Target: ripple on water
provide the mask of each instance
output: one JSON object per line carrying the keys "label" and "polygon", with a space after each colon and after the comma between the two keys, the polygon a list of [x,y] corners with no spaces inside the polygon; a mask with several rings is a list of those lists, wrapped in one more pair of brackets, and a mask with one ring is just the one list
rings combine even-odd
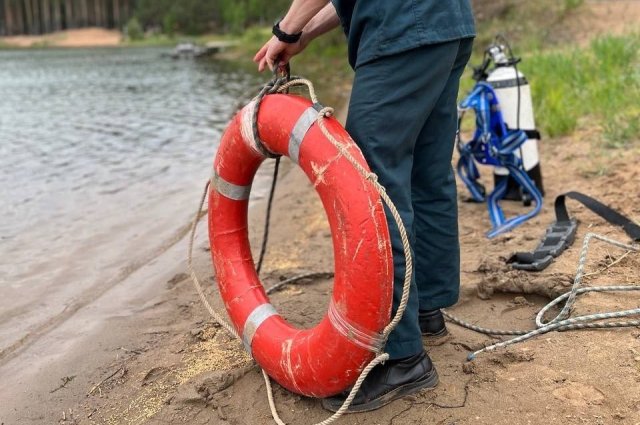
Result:
{"label": "ripple on water", "polygon": [[[49,306],[66,304],[75,294],[117,271],[138,254],[150,250],[190,218],[204,180],[208,178],[213,154],[222,131],[241,99],[246,100],[258,83],[256,77],[226,64],[209,61],[174,61],[161,58],[159,49],[90,49],[82,50],[0,51],[0,218],[0,310],[39,302]],[[21,323],[0,323],[0,343],[0,350],[36,322],[21,319]],[[22,288],[18,298],[14,288]],[[13,326],[12,332],[1,332]]]}

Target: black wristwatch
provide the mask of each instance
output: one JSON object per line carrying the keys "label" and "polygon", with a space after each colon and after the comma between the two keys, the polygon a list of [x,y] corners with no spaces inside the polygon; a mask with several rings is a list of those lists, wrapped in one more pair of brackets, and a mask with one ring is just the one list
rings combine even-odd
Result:
{"label": "black wristwatch", "polygon": [[289,34],[281,30],[279,25],[282,19],[279,19],[272,28],[272,32],[280,41],[285,43],[292,44],[298,42],[302,34],[302,31],[294,34]]}

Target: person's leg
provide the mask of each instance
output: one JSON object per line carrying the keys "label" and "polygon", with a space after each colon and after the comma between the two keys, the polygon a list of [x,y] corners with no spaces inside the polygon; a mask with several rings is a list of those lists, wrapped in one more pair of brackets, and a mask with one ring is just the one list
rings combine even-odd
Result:
{"label": "person's leg", "polygon": [[[400,213],[412,240],[413,212],[411,187],[414,149],[418,137],[448,82],[458,54],[459,40],[423,47],[377,60],[356,69],[346,129],[361,149],[370,167],[376,174]],[[414,281],[412,285],[408,304],[402,320],[391,334],[386,347],[391,359],[405,358],[423,351],[420,329],[418,325],[418,292]],[[395,223],[387,211],[394,261],[394,315],[400,301],[405,271],[405,260],[399,232]]]}
{"label": "person's leg", "polygon": [[[413,245],[413,213],[411,186],[414,149],[419,135],[447,84],[457,56],[460,41],[453,41],[424,47],[381,59],[357,69],[354,83],[346,128],[361,149],[370,167],[377,175],[401,215]],[[421,331],[418,322],[418,291],[413,278],[408,304],[402,319],[389,337],[385,350],[390,356],[390,360],[374,368],[364,381],[348,411],[363,411],[376,409],[400,397],[438,385],[438,375],[422,345]],[[402,293],[405,269],[405,261],[402,245],[397,227],[387,210],[387,215],[394,259],[394,282],[393,315],[397,310]],[[337,412],[347,396],[346,392],[333,397],[323,399],[322,406],[329,410]]]}
{"label": "person's leg", "polygon": [[421,311],[439,309],[455,304],[459,296],[460,259],[458,233],[457,198],[455,178],[451,163],[457,125],[457,98],[459,87],[459,80],[471,53],[472,39],[461,40],[458,54],[446,85],[418,137],[415,149],[412,176],[412,204],[414,212],[414,229],[415,273]]}

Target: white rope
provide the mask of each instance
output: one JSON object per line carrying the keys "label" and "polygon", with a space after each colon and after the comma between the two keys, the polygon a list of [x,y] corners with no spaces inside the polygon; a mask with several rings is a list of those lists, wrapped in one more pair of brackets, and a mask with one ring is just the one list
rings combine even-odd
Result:
{"label": "white rope", "polygon": [[187,267],[196,290],[203,304],[214,319],[232,335],[236,338],[241,341],[241,338],[237,331],[213,308],[206,298],[201,284],[193,267],[192,261],[194,240],[198,222],[200,218],[200,213],[204,204],[208,191],[210,183],[211,182],[207,181],[197,210],[192,223],[189,241],[187,261]]}
{"label": "white rope", "polygon": [[[570,318],[569,315],[578,295],[588,292],[604,292],[635,291],[640,290],[640,285],[624,285],[589,287],[581,287],[591,239],[596,239],[630,252],[640,252],[640,247],[636,245],[630,245],[593,233],[588,233],[584,239],[573,285],[569,292],[561,295],[550,302],[540,310],[536,317],[536,329],[529,331],[502,331],[483,328],[470,324],[443,311],[447,318],[457,324],[480,333],[496,335],[519,335],[514,338],[487,346],[468,355],[468,360],[473,360],[478,354],[491,351],[528,340],[534,337],[553,331],[614,328],[640,326],[640,320],[615,321],[599,322],[603,320],[634,316],[640,316],[640,308],[591,314]],[[544,323],[545,314],[554,306],[566,300],[562,310],[556,317]]]}
{"label": "white rope", "polygon": [[[347,159],[361,175],[365,179],[370,181],[382,199],[389,209],[394,220],[399,230],[402,243],[405,260],[405,272],[402,296],[396,314],[383,331],[383,338],[386,340],[389,335],[397,325],[403,316],[407,304],[410,291],[410,284],[413,271],[413,263],[409,240],[401,217],[397,209],[392,201],[388,196],[385,189],[378,181],[378,176],[374,173],[367,170],[350,154],[345,146],[336,140],[328,130],[324,124],[324,119],[333,114],[333,109],[329,107],[325,107],[318,112],[317,123],[322,132],[329,141],[337,148],[341,155]],[[306,80],[305,81],[312,87],[310,82]]]}

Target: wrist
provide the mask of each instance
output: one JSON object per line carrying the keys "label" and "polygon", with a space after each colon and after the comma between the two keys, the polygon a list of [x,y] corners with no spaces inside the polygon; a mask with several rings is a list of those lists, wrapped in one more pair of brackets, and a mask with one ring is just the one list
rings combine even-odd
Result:
{"label": "wrist", "polygon": [[296,25],[289,19],[286,16],[278,21],[277,22],[281,30],[286,33],[289,34],[294,34],[298,33],[302,31],[302,27]]}
{"label": "wrist", "polygon": [[289,44],[293,44],[298,42],[302,35],[302,31],[299,30],[294,32],[293,33],[285,23],[284,26],[282,20],[278,20],[272,28],[272,32],[276,37],[280,41]]}

